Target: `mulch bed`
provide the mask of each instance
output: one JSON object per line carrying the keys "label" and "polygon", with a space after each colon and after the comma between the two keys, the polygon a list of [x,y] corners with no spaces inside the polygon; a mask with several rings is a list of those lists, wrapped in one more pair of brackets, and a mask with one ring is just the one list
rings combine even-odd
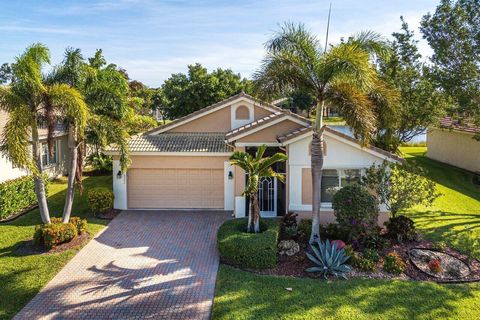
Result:
{"label": "mulch bed", "polygon": [[[435,277],[423,272],[412,263],[408,254],[410,249],[417,248],[421,248],[432,249],[432,243],[425,240],[399,244],[393,244],[387,249],[382,252],[382,256],[394,251],[402,257],[406,264],[405,272],[399,276],[388,273],[383,271],[381,263],[377,264],[377,271],[373,272],[366,272],[355,268],[346,276],[349,278],[357,277],[373,279],[395,279],[415,281],[432,281],[440,283],[457,283],[476,282],[480,281],[480,263],[478,260],[468,261],[467,257],[452,249],[448,248],[442,251],[462,261],[468,265],[471,271],[468,276],[458,279],[443,279]],[[306,256],[304,252],[308,249],[306,244],[300,244],[301,248],[300,252],[292,256],[282,255],[278,255],[278,265],[274,268],[260,271],[246,270],[257,274],[298,277],[321,278],[318,274],[305,272],[306,269],[314,265]],[[337,278],[329,276],[328,279],[335,279]]]}
{"label": "mulch bed", "polygon": [[107,220],[111,220],[115,218],[121,211],[122,210],[114,209],[110,209],[105,212],[100,214],[97,214],[95,217],[99,219]]}
{"label": "mulch bed", "polygon": [[82,246],[87,242],[88,242],[90,238],[90,234],[88,232],[84,232],[73,239],[69,242],[64,243],[52,248],[48,250],[44,248],[36,246],[33,241],[33,238],[24,241],[15,249],[14,253],[22,256],[33,255],[50,254],[59,253]]}

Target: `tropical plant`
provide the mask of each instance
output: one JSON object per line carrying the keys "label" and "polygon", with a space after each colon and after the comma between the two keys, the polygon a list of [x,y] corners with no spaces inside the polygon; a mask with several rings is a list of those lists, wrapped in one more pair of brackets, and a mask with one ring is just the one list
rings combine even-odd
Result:
{"label": "tropical plant", "polygon": [[398,97],[398,93],[387,85],[379,78],[375,67],[372,62],[374,57],[386,54],[385,44],[379,36],[372,32],[362,32],[337,45],[321,47],[318,39],[301,25],[287,23],[266,44],[267,54],[260,69],[254,76],[257,89],[261,95],[268,97],[299,90],[315,97],[316,113],[311,146],[311,159],[313,203],[313,220],[310,241],[312,243],[319,239],[320,193],[320,184],[324,159],[323,126],[323,111],[326,104],[335,107],[346,122],[353,130],[356,137],[366,144],[370,141],[376,130],[376,107],[389,108],[394,106],[394,102]]}
{"label": "tropical plant", "polygon": [[424,172],[421,168],[407,163],[401,164],[386,162],[386,161],[379,165],[374,164],[366,170],[361,183],[375,194],[381,204],[385,204],[387,208],[391,213],[392,217],[395,218],[397,213],[410,208],[416,205],[423,205],[427,206],[431,205],[440,194],[436,192],[436,188],[435,183],[426,177]]}
{"label": "tropical plant", "polygon": [[314,254],[306,253],[307,257],[317,266],[306,269],[307,272],[318,272],[326,278],[328,274],[329,275],[333,275],[337,277],[341,277],[346,278],[345,274],[351,270],[351,267],[346,263],[349,258],[345,253],[345,249],[338,249],[335,243],[332,244],[328,239],[324,242],[318,241],[317,242],[318,249],[315,245],[311,245],[311,248]]}
{"label": "tropical plant", "polygon": [[230,163],[243,169],[247,175],[247,181],[243,195],[250,197],[250,208],[248,220],[247,232],[252,232],[256,233],[260,232],[260,213],[258,197],[259,182],[261,177],[276,177],[280,182],[284,182],[284,175],[275,172],[272,167],[275,163],[287,161],[287,156],[282,153],[277,153],[269,157],[263,157],[267,147],[265,144],[257,148],[255,156],[253,156],[247,152],[237,151],[230,157]]}
{"label": "tropical plant", "polygon": [[12,65],[12,76],[15,80],[8,86],[0,88],[0,107],[6,110],[10,116],[3,132],[2,141],[2,150],[15,166],[29,170],[34,175],[35,189],[42,221],[50,224],[50,216],[47,203],[44,178],[42,174],[43,168],[41,161],[41,144],[39,140],[39,127],[42,122],[47,122],[49,152],[53,153],[53,131],[56,123],[61,120],[67,123],[70,133],[70,140],[73,136],[80,137],[85,124],[88,112],[81,94],[75,89],[63,84],[54,83],[42,74],[42,68],[51,61],[48,48],[41,44],[34,44],[26,49],[24,53],[18,57]]}
{"label": "tropical plant", "polygon": [[103,153],[95,154],[97,153],[92,153],[92,154],[88,156],[86,160],[87,164],[93,167],[93,169],[98,171],[102,173],[112,172],[113,167],[112,158],[111,156],[105,155]]}

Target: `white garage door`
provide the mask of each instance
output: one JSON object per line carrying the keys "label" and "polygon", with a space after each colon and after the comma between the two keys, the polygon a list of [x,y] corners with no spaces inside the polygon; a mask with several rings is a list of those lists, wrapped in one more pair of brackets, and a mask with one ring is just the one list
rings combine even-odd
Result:
{"label": "white garage door", "polygon": [[207,209],[211,208],[224,209],[224,173],[223,169],[132,169],[128,171],[128,208],[196,208]]}

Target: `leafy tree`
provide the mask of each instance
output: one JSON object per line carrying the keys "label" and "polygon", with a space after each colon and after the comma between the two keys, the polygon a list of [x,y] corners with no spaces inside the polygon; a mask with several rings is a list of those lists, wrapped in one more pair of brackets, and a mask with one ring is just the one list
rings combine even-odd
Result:
{"label": "leafy tree", "polygon": [[317,38],[305,29],[303,25],[288,23],[266,44],[267,54],[263,61],[261,68],[255,75],[256,85],[262,95],[267,96],[275,95],[281,92],[290,92],[294,90],[300,90],[308,93],[315,97],[316,113],[311,146],[311,159],[313,202],[313,221],[310,242],[313,243],[319,239],[320,187],[324,159],[323,126],[323,111],[326,104],[336,107],[347,123],[353,130],[356,137],[366,144],[370,141],[376,130],[377,120],[375,110],[376,106],[380,105],[388,107],[396,100],[398,94],[387,85],[379,78],[375,68],[371,61],[374,56],[379,56],[385,54],[385,45],[376,34],[369,32],[361,33],[337,45],[326,48],[322,48]]}
{"label": "leafy tree", "polygon": [[60,119],[66,120],[70,131],[80,136],[85,126],[88,113],[82,96],[77,90],[65,84],[53,83],[49,78],[45,78],[42,73],[42,68],[51,61],[48,48],[41,44],[34,44],[26,49],[24,53],[17,58],[12,66],[12,74],[15,80],[9,87],[0,87],[0,106],[8,112],[9,118],[4,130],[2,138],[2,152],[18,167],[26,169],[33,173],[35,187],[41,218],[44,223],[50,223],[50,216],[45,191],[44,182],[42,174],[41,151],[41,145],[38,131],[39,123],[46,119],[48,126],[48,139],[51,153],[52,131],[53,124]]}
{"label": "leafy tree", "polygon": [[8,83],[8,82],[12,80],[12,69],[10,65],[11,64],[5,63],[0,66],[0,84]]}
{"label": "leafy tree", "polygon": [[408,29],[408,25],[401,16],[402,27],[400,32],[393,33],[394,40],[390,43],[391,53],[384,59],[380,59],[379,67],[381,75],[392,86],[398,89],[401,97],[396,108],[381,108],[377,111],[379,123],[374,143],[379,147],[396,153],[401,142],[407,142],[417,135],[425,131],[427,127],[436,122],[445,109],[447,100],[444,94],[440,92],[430,78],[428,67],[424,63],[417,47],[418,41],[414,40],[414,32]]}
{"label": "leafy tree", "polygon": [[454,99],[459,107],[451,113],[463,118],[477,117],[480,126],[480,16],[480,0],[441,0],[434,13],[425,15],[422,19],[420,30],[434,52],[431,61],[433,65],[432,70],[432,76],[442,89]]}
{"label": "leafy tree", "polygon": [[362,179],[362,184],[375,193],[381,204],[385,204],[387,208],[391,213],[393,218],[397,217],[397,213],[409,209],[416,205],[421,205],[430,206],[439,195],[436,191],[435,183],[427,178],[420,167],[416,167],[410,164],[400,164],[384,162],[380,165],[374,165],[367,169],[365,176]]}
{"label": "leafy tree", "polygon": [[234,74],[232,70],[228,69],[226,70],[219,68],[210,73],[202,65],[198,64],[192,65],[188,65],[188,74],[180,73],[174,74],[161,86],[161,93],[163,96],[164,108],[167,117],[173,119],[184,116],[198,110],[243,91],[247,92],[251,91],[251,84],[249,80],[241,78],[240,74]]}
{"label": "leafy tree", "polygon": [[249,153],[238,151],[234,152],[230,159],[230,163],[243,169],[248,176],[244,192],[243,194],[250,197],[250,212],[248,221],[247,232],[260,233],[260,213],[258,197],[259,181],[261,177],[275,177],[282,182],[284,181],[284,176],[275,172],[272,168],[273,165],[278,162],[283,162],[287,160],[287,156],[282,153],[277,153],[270,157],[263,157],[266,149],[266,145],[262,145],[258,149],[255,156],[250,155]]}

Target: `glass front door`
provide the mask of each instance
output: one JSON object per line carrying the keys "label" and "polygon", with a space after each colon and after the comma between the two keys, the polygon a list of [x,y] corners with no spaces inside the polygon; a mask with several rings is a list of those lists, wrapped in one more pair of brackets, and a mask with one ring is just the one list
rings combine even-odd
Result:
{"label": "glass front door", "polygon": [[261,217],[277,217],[277,178],[267,177],[263,177],[259,179],[259,184],[258,197],[259,201],[260,213]]}

